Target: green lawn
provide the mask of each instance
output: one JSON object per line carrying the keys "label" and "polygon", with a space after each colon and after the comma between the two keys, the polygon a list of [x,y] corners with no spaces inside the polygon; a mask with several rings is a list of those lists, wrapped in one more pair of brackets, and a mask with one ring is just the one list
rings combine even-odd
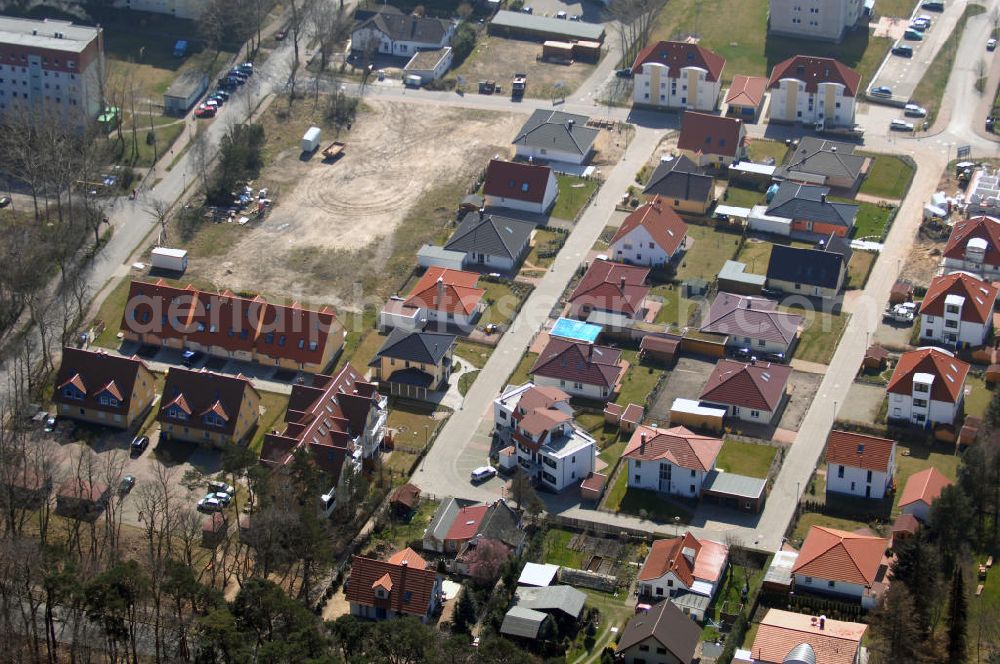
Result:
{"label": "green lawn", "polygon": [[971,387],[971,390],[965,398],[965,404],[964,408],[966,415],[983,418],[993,398],[993,392],[986,385],[983,378],[969,374],[966,381],[967,392]]}
{"label": "green lawn", "polygon": [[818,513],[810,512],[806,512],[801,514],[792,536],[792,541],[788,543],[797,548],[800,547],[804,539],[812,526],[821,526],[851,532],[863,528],[867,528],[868,524],[857,521],[827,516]]}
{"label": "green lawn", "polygon": [[117,338],[128,296],[131,281],[130,277],[124,277],[101,304],[93,322],[104,322],[104,331],[93,340],[95,345],[111,348],[117,348],[120,344]]}
{"label": "green lawn", "polygon": [[185,124],[181,122],[155,128],[156,146],[147,143],[148,121],[146,119],[146,126],[138,126],[136,135],[137,155],[134,162],[130,161],[133,153],[132,146],[133,142],[132,138],[131,127],[123,128],[124,142],[120,144],[117,154],[119,161],[132,163],[136,168],[146,168],[154,165],[154,158],[158,159],[168,152],[171,146],[185,128]]}
{"label": "green lawn", "polygon": [[880,239],[884,237],[891,212],[889,208],[880,206],[876,204],[867,202],[859,202],[848,199],[837,199],[836,201],[854,203],[859,207],[855,223],[851,236],[857,238],[873,238]]}
{"label": "green lawn", "polygon": [[[623,446],[625,441],[618,441],[619,431],[617,426],[610,425],[606,424],[602,413],[581,412],[576,413],[574,418],[577,424],[593,436],[598,442],[600,447],[605,447],[616,445],[621,442]],[[602,451],[601,456],[605,457]]]}
{"label": "green lawn", "polygon": [[551,528],[546,532],[543,544],[543,558],[545,563],[581,569],[584,562],[584,553],[569,548],[569,543],[575,533],[568,531]]}
{"label": "green lawn", "polygon": [[908,185],[914,174],[913,167],[901,158],[889,155],[865,154],[873,159],[868,173],[859,190],[863,194],[897,200],[902,199]]}
{"label": "green lawn", "polygon": [[[565,660],[567,664],[596,664],[600,662],[604,649],[615,642],[628,620],[634,613],[634,608],[627,604],[627,593],[610,594],[594,590],[583,589],[587,596],[586,605],[597,608],[601,614],[600,623],[597,632],[594,636],[594,644],[589,650],[584,647],[585,630],[581,630],[567,652]],[[611,632],[612,628],[617,628],[617,632]]]}
{"label": "green lawn", "polygon": [[805,319],[804,328],[793,354],[795,359],[824,364],[829,364],[833,356],[848,319],[848,315],[842,312],[834,315],[829,313],[805,311],[797,307],[779,306],[780,309],[803,315]]}
{"label": "green lawn", "polygon": [[349,332],[341,358],[338,364],[341,368],[348,360],[357,369],[363,373],[367,370],[368,365],[387,338],[381,335],[374,329],[369,329],[361,333]]}
{"label": "green lawn", "polygon": [[957,471],[959,463],[959,457],[955,455],[953,446],[942,444],[930,446],[923,444],[906,444],[898,443],[896,458],[896,483],[897,489],[893,502],[894,514],[900,496],[910,476],[917,472],[933,466],[946,476],[953,480],[957,477]]}
{"label": "green lawn", "polygon": [[776,164],[780,164],[785,160],[787,153],[787,148],[783,142],[761,139],[756,139],[751,141],[748,147],[748,155],[751,161],[759,163],[763,163],[767,158],[773,158]]}
{"label": "green lawn", "polygon": [[[762,275],[766,274],[772,250],[774,243],[754,238],[745,241],[741,250],[736,260],[745,264],[748,272]],[[788,245],[793,247],[806,248],[814,246],[809,243],[791,241]]]}
{"label": "green lawn", "polygon": [[433,417],[436,408],[434,404],[404,399],[392,398],[389,405],[389,412],[387,420],[387,426],[397,431],[396,441],[410,447],[424,447],[440,422]]}
{"label": "green lawn", "polygon": [[746,188],[731,184],[727,189],[723,197],[722,204],[739,207],[751,208],[756,205],[760,205],[765,203],[765,193],[757,190]]}
{"label": "green lawn", "polygon": [[877,258],[877,254],[867,251],[855,250],[852,254],[851,260],[848,266],[847,289],[862,289],[875,261]]}
{"label": "green lawn", "polygon": [[693,278],[711,281],[715,279],[726,260],[732,259],[738,248],[740,236],[733,234],[716,231],[710,227],[691,224],[688,228],[688,236],[693,242],[693,247],[685,254],[677,271],[677,278],[682,281]]}
{"label": "green lawn", "polygon": [[926,69],[922,78],[912,94],[911,99],[927,109],[927,115],[925,119],[929,126],[933,126],[954,62],[962,35],[968,18],[986,12],[985,8],[981,5],[969,4],[965,9],[963,15],[958,21],[952,33],[942,45],[934,59]]}
{"label": "green lawn", "polygon": [[891,39],[871,37],[867,31],[859,31],[851,34],[840,44],[766,36],[768,0],[744,0],[738,3],[727,0],[672,0],[657,18],[649,42],[672,39],[685,32],[700,35],[700,44],[727,59],[723,77],[726,84],[737,74],[768,76],[775,64],[798,54],[833,57],[860,72],[864,82],[868,81],[892,43]]}
{"label": "green lawn", "polygon": [[421,499],[419,505],[408,521],[400,520],[390,517],[385,526],[374,532],[367,544],[362,550],[362,555],[367,555],[379,545],[389,542],[392,551],[397,551],[422,540],[424,530],[429,524],[439,505],[439,501],[427,499]]}
{"label": "green lawn", "polygon": [[556,175],[558,186],[558,195],[554,206],[551,212],[552,217],[574,221],[582,208],[587,202],[600,183],[594,179],[586,179],[568,175]]}
{"label": "green lawn", "polygon": [[526,286],[519,284],[514,288],[507,283],[480,280],[479,287],[485,289],[484,301],[488,304],[477,325],[481,328],[489,324],[506,325],[512,321],[519,309],[521,303],[526,295]]}
{"label": "green lawn", "polygon": [[674,516],[680,516],[680,523],[687,524],[691,518],[691,513],[687,507],[670,501],[664,496],[653,491],[627,488],[627,468],[622,468],[606,495],[604,507],[613,511],[626,513],[651,519],[663,523],[674,523]]}
{"label": "green lawn", "polygon": [[559,250],[567,237],[566,233],[559,233],[555,231],[542,228],[540,228],[535,231],[532,248],[524,263],[540,268],[548,268],[555,259],[555,255],[540,257],[539,252],[546,253]]}
{"label": "green lawn", "polygon": [[745,585],[749,587],[751,596],[758,589],[762,582],[765,573],[764,569],[752,567],[728,566],[724,571],[724,577],[716,595],[706,614],[705,626],[703,630],[703,638],[717,638],[719,634],[718,630],[710,625],[708,619],[718,623],[721,619],[721,613],[724,607],[727,613],[736,613],[736,609],[742,602],[742,592]]}
{"label": "green lawn", "polygon": [[456,345],[455,356],[465,364],[469,364],[481,370],[492,353],[493,348],[485,345],[474,343],[462,338],[459,338]]}
{"label": "green lawn", "polygon": [[263,442],[264,436],[271,431],[284,429],[283,423],[283,417],[287,408],[289,397],[286,395],[260,390],[261,397],[260,406],[262,411],[256,431],[249,445],[250,449],[259,455]]}
{"label": "green lawn", "polygon": [[513,385],[518,385],[526,383],[530,380],[528,372],[534,364],[538,356],[536,353],[526,352],[509,378],[507,382]]}
{"label": "green lawn", "polygon": [[604,462],[608,464],[607,472],[611,471],[619,461],[624,450],[627,444],[627,440],[623,439],[609,445],[600,451],[599,456]]}
{"label": "green lawn", "polygon": [[460,394],[465,396],[478,376],[480,372],[479,370],[475,370],[463,374],[459,377],[458,388]]}
{"label": "green lawn", "polygon": [[879,0],[876,4],[875,9],[875,13],[879,16],[903,18],[909,18],[912,14],[916,4],[915,0]]}
{"label": "green lawn", "polygon": [[648,396],[658,381],[663,372],[656,368],[640,365],[637,356],[637,351],[625,349],[622,353],[622,359],[629,362],[630,366],[622,381],[622,387],[614,402],[624,406],[632,402],[644,407]]}
{"label": "green lawn", "polygon": [[698,303],[681,296],[679,288],[671,283],[652,287],[649,294],[663,299],[663,305],[654,320],[655,323],[673,326],[682,326],[687,325],[689,317]]}
{"label": "green lawn", "polygon": [[756,478],[767,478],[771,464],[777,452],[777,448],[767,445],[749,443],[727,438],[716,461],[716,465],[719,469]]}

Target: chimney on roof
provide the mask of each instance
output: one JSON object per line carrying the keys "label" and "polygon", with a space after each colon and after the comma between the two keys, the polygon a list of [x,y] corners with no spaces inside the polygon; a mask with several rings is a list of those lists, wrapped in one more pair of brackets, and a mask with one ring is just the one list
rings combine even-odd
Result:
{"label": "chimney on roof", "polygon": [[442,302],[444,299],[445,291],[445,287],[444,283],[443,276],[439,276],[437,280],[437,286],[438,306],[442,306]]}
{"label": "chimney on roof", "polygon": [[820,631],[825,629],[826,616],[822,614],[819,618],[819,623],[818,623]]}
{"label": "chimney on roof", "polygon": [[485,212],[485,208],[480,208],[478,211],[480,220],[482,220],[484,217]]}
{"label": "chimney on roof", "polygon": [[645,433],[641,433],[640,438],[640,454],[644,454],[645,443],[646,445],[647,434]]}
{"label": "chimney on roof", "polygon": [[567,119],[567,128],[570,132],[573,129],[575,122],[573,119],[569,119],[568,121]]}
{"label": "chimney on roof", "polygon": [[837,152],[837,146],[833,145],[835,146],[831,146],[831,152]]}
{"label": "chimney on roof", "polygon": [[620,287],[623,291],[624,290],[626,285],[626,279],[623,275],[620,279]]}
{"label": "chimney on roof", "polygon": [[827,201],[827,196],[824,192],[822,195],[821,193],[821,202],[825,204]]}
{"label": "chimney on roof", "polygon": [[755,356],[751,356],[750,360],[750,364],[751,366],[755,366],[756,364],[756,358]]}

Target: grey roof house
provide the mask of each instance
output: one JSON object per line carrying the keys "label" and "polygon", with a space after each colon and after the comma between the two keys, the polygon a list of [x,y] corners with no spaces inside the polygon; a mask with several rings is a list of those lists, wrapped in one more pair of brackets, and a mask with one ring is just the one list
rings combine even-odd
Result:
{"label": "grey roof house", "polygon": [[410,331],[395,327],[369,365],[374,369],[374,379],[378,381],[382,392],[424,400],[428,399],[432,393],[446,388],[452,365],[452,357],[456,339],[455,335],[428,332]]}
{"label": "grey roof house", "polygon": [[452,21],[430,17],[422,17],[404,13],[393,7],[386,7],[361,21],[352,32],[352,50],[356,52],[369,53],[378,53],[409,58],[418,51],[438,49],[448,46],[457,26]]}
{"label": "grey roof house", "polygon": [[534,640],[538,638],[544,624],[550,617],[554,623],[565,624],[575,624],[582,614],[587,595],[571,586],[563,585],[543,587],[518,587],[515,592],[512,606],[506,614],[500,632],[505,634]]}
{"label": "grey roof house", "polygon": [[800,248],[777,244],[773,247],[767,270],[767,279],[768,287],[786,293],[825,298],[835,298],[843,286],[848,264],[852,255],[849,241],[831,235],[827,240],[819,243],[814,248]]}
{"label": "grey roof house", "polygon": [[705,214],[714,197],[715,178],[707,174],[690,159],[684,155],[674,158],[661,160],[652,174],[648,183],[642,192],[649,196],[661,196],[666,203],[677,211]]}
{"label": "grey roof house", "polygon": [[550,615],[546,613],[517,606],[510,608],[505,615],[499,633],[509,636],[518,637],[531,640],[537,640],[541,634],[543,626],[547,621],[552,622]]}
{"label": "grey roof house", "polygon": [[649,610],[635,615],[629,621],[618,639],[616,654],[627,664],[637,664],[641,662],[664,662],[690,664],[695,660],[700,640],[701,630],[697,623],[687,615],[671,601],[662,601]]}
{"label": "grey roof house", "polygon": [[847,189],[853,189],[866,172],[869,162],[869,158],[854,153],[855,145],[809,136],[803,137],[784,165],[778,168],[775,173],[775,178]]}
{"label": "grey roof house", "polygon": [[701,332],[727,335],[726,346],[746,348],[753,353],[781,354],[788,357],[804,319],[800,315],[778,311],[776,302],[768,299],[743,296],[719,291],[704,319],[700,328]]}
{"label": "grey roof house", "polygon": [[453,235],[444,246],[444,250],[464,254],[462,265],[463,269],[485,271],[514,272],[530,249],[530,242],[535,226],[531,223],[476,211],[467,213]]}
{"label": "grey roof house", "polygon": [[767,208],[766,212],[767,216],[791,219],[791,232],[826,235],[833,233],[844,237],[853,229],[859,208],[856,204],[828,201],[829,187],[802,184],[786,181],[781,184]]}
{"label": "grey roof house", "polygon": [[525,159],[566,162],[574,164],[583,164],[589,160],[599,133],[598,129],[587,127],[588,117],[586,116],[542,109],[538,109],[529,118],[519,131],[513,142],[518,157]]}

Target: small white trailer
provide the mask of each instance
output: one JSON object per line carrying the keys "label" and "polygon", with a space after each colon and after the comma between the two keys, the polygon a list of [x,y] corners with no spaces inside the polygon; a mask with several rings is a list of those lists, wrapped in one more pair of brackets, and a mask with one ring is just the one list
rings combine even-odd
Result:
{"label": "small white trailer", "polygon": [[157,247],[152,250],[151,261],[151,265],[155,269],[167,270],[180,273],[186,270],[188,263],[188,254],[187,250],[162,247]]}
{"label": "small white trailer", "polygon": [[312,127],[303,135],[301,142],[301,151],[304,153],[310,153],[314,152],[319,148],[321,139],[321,129],[318,127]]}

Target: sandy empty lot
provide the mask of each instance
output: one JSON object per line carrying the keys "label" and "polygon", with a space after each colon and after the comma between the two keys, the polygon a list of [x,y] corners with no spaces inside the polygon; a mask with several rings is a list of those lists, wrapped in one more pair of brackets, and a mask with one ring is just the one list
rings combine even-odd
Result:
{"label": "sandy empty lot", "polygon": [[[317,299],[336,305],[348,294],[331,292],[320,283],[303,281],[288,257],[298,250],[336,252],[342,259],[348,251],[351,262],[358,261],[358,272],[376,266],[392,253],[392,233],[422,195],[434,187],[458,180],[470,181],[495,153],[510,154],[511,141],[524,121],[524,115],[398,104],[365,99],[370,111],[361,114],[348,137],[346,154],[335,163],[323,163],[321,154],[301,162],[297,146],[280,153],[259,181],[278,192],[277,205],[265,222],[250,231],[227,256],[193,260],[190,268],[214,283],[224,283],[228,288],[285,293],[296,298]],[[452,214],[460,200],[453,200],[443,215]]]}

